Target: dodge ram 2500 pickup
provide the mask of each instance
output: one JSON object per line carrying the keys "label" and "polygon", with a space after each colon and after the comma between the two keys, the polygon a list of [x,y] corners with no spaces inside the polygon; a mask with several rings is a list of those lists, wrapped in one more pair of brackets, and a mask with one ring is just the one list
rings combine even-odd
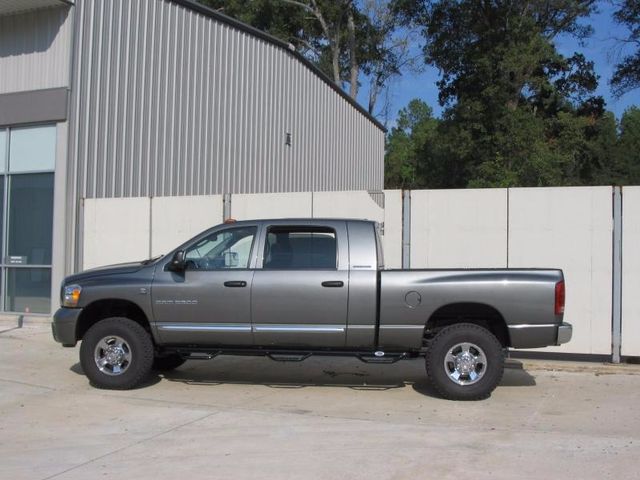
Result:
{"label": "dodge ram 2500 pickup", "polygon": [[384,270],[381,243],[375,222],[339,219],[277,219],[225,223],[205,231],[164,256],[150,260],[88,270],[65,278],[61,290],[61,308],[55,313],[52,326],[55,340],[70,348],[81,340],[80,363],[91,383],[98,388],[131,389],[143,383],[152,370],[172,370],[189,359],[210,359],[219,354],[264,355],[279,361],[300,361],[312,354],[353,356],[370,363],[392,363],[401,359],[425,356],[427,378],[443,397],[451,399],[480,399],[489,395],[502,379],[505,350],[509,348],[533,348],[569,342],[573,327],[563,322],[565,287],[561,269],[479,269]]}

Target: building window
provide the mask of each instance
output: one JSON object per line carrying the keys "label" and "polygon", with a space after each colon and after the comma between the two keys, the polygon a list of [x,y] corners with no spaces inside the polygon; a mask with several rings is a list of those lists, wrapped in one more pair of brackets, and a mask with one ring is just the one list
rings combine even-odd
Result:
{"label": "building window", "polygon": [[45,126],[0,129],[0,249],[2,261],[0,265],[0,290],[2,298],[2,310],[6,312],[33,313],[50,313],[53,213],[53,200],[56,135],[56,125]]}

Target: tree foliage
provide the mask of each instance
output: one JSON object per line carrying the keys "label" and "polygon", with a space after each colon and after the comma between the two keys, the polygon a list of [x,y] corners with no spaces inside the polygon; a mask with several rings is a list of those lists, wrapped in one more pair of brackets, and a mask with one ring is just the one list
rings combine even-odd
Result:
{"label": "tree foliage", "polygon": [[[560,34],[585,38],[591,29],[580,22],[594,11],[594,1],[568,0],[434,0],[420,3],[399,1],[396,5],[409,18],[421,25],[426,44],[424,51],[425,61],[437,67],[442,74],[438,84],[440,104],[446,107],[428,146],[416,147],[415,171],[421,173],[415,183],[428,188],[578,185],[606,182],[620,178],[620,165],[614,164],[609,149],[617,142],[615,118],[604,109],[604,99],[594,95],[598,82],[593,63],[579,53],[566,58],[555,48],[554,39]],[[395,143],[398,132],[394,129],[389,136],[389,144]]]}
{"label": "tree foliage", "polygon": [[636,185],[640,185],[640,108],[636,107],[630,107],[622,116],[620,123],[620,134],[615,156],[617,161],[618,171],[622,179],[619,183],[624,183]]}
{"label": "tree foliage", "polygon": [[626,38],[618,39],[625,45],[635,49],[635,51],[627,55],[617,64],[611,81],[611,85],[616,96],[620,96],[630,91],[640,87],[640,0],[623,0],[614,15],[615,20],[620,24],[627,28],[629,32]]}

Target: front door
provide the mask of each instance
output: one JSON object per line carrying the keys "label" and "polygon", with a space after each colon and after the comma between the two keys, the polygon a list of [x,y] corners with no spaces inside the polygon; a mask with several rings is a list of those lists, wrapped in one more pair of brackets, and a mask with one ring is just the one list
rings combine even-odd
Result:
{"label": "front door", "polygon": [[347,310],[349,282],[346,223],[339,221],[314,225],[304,222],[282,225],[265,225],[265,238],[261,264],[255,271],[252,289],[252,319],[255,345],[263,346],[276,345],[280,347],[307,348],[335,347],[344,345],[346,336]]}
{"label": "front door", "polygon": [[170,272],[160,263],[152,287],[153,310],[158,333],[163,343],[178,345],[199,344],[227,346],[242,346],[252,344],[250,293],[254,272],[250,267],[251,254],[257,231],[257,226],[239,226],[218,230],[198,240],[185,249],[186,269],[182,272]]}

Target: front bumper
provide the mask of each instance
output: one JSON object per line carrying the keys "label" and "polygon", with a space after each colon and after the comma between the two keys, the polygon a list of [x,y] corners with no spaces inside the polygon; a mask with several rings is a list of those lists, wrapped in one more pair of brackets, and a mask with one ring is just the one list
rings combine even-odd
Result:
{"label": "front bumper", "polygon": [[52,332],[54,340],[66,347],[73,347],[77,344],[76,331],[76,325],[82,309],[76,308],[64,308],[64,307],[57,310],[53,317],[52,328]]}
{"label": "front bumper", "polygon": [[556,345],[560,345],[566,343],[570,341],[572,337],[572,325],[568,323],[564,322],[558,327]]}

